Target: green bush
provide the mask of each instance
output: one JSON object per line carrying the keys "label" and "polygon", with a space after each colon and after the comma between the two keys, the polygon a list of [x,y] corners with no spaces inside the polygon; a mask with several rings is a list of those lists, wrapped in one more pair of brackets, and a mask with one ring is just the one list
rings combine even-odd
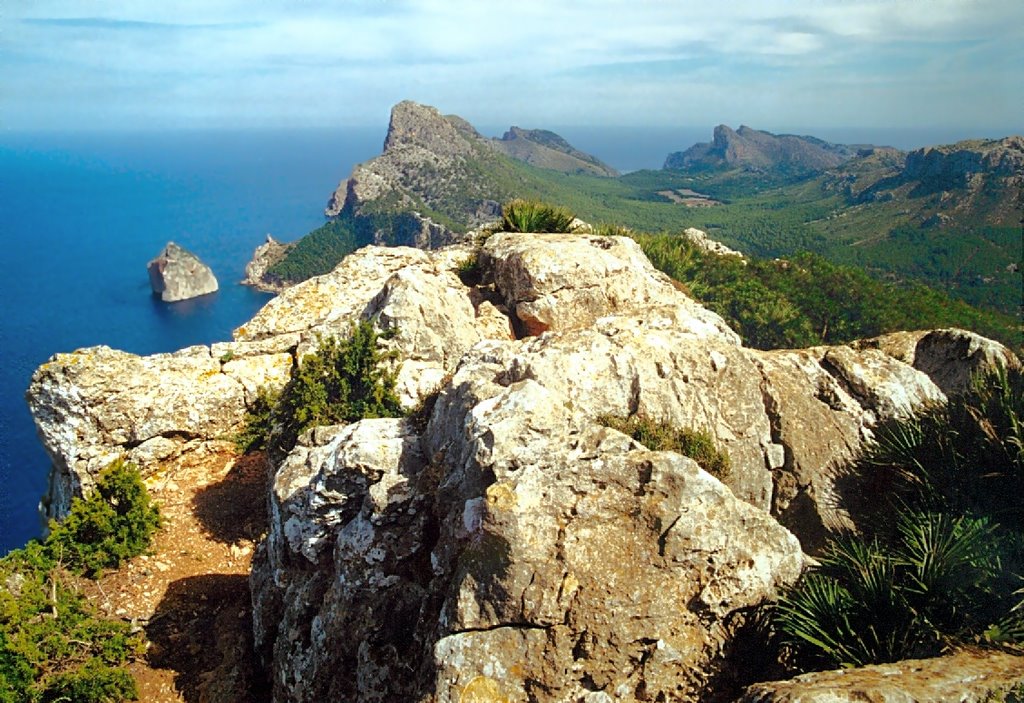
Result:
{"label": "green bush", "polygon": [[711,436],[705,431],[675,428],[665,423],[660,423],[643,416],[632,416],[626,419],[607,417],[598,418],[601,424],[628,435],[653,451],[672,451],[693,459],[706,471],[720,479],[729,475],[731,466],[728,455],[717,449]]}
{"label": "green bush", "polygon": [[267,442],[273,430],[274,410],[280,399],[280,392],[272,390],[266,387],[262,387],[257,390],[257,395],[252,405],[248,408],[242,429],[234,438],[236,449],[241,453],[263,450],[267,448]]}
{"label": "green bush", "polygon": [[101,569],[114,566],[148,548],[159,518],[134,467],[118,460],[100,475],[95,491],[86,500],[74,500],[66,521],[52,524],[50,535],[42,543],[34,541],[0,559],[0,703],[55,703],[68,700],[83,703],[113,703],[137,699],[136,684],[123,665],[141,653],[142,641],[138,634],[132,634],[127,623],[102,617],[76,586],[75,571],[95,576]]}
{"label": "green bush", "polygon": [[568,209],[533,200],[515,199],[506,203],[502,209],[502,218],[498,226],[498,231],[528,233],[562,233],[570,231],[575,215]]}
{"label": "green bush", "polygon": [[250,410],[242,432],[235,442],[243,450],[266,448],[275,453],[287,452],[294,446],[299,435],[310,427],[334,424],[347,424],[364,418],[400,417],[403,413],[395,392],[395,376],[381,367],[385,357],[378,349],[378,336],[371,323],[362,320],[353,327],[350,336],[344,339],[328,338],[322,340],[316,352],[306,355],[278,397],[264,390]]}
{"label": "green bush", "polygon": [[473,254],[459,263],[456,268],[456,273],[463,284],[467,286],[475,286],[480,284],[482,279],[482,271],[478,253],[474,252]]}
{"label": "green bush", "polygon": [[1024,642],[1024,611],[1018,575],[1024,565],[1024,511],[1021,507],[1022,467],[1020,421],[1024,416],[1024,382],[1020,371],[1001,369],[978,377],[968,393],[910,419],[893,422],[877,429],[875,441],[857,467],[862,481],[875,487],[857,518],[864,526],[864,535],[832,541],[818,567],[812,569],[779,601],[775,622],[795,657],[806,666],[853,666],[935,655],[952,644],[970,642]]}
{"label": "green bush", "polygon": [[124,561],[148,550],[153,534],[159,526],[159,511],[152,504],[136,468],[118,459],[99,475],[94,492],[86,499],[73,499],[70,513],[64,521],[50,524],[51,533],[46,543],[54,558],[67,567],[93,576],[106,568],[117,568]]}

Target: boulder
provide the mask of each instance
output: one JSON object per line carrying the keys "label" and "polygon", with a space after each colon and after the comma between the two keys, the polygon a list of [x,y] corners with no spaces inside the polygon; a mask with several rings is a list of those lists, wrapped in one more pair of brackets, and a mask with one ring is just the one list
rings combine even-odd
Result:
{"label": "boulder", "polygon": [[766,513],[736,498],[726,487],[683,456],[649,451],[616,431],[577,420],[567,398],[530,380],[503,385],[493,382],[495,366],[484,358],[464,363],[441,398],[421,443],[404,421],[372,420],[310,434],[278,472],[272,502],[272,527],[252,580],[259,642],[272,670],[275,700],[465,700],[488,691],[498,700],[526,700],[533,694],[551,700],[574,700],[596,690],[614,691],[621,700],[668,693],[691,695],[705,688],[745,610],[772,597],[778,586],[795,580],[804,562],[797,540]]}
{"label": "boulder", "polygon": [[280,387],[287,380],[291,366],[291,355],[263,356],[258,362],[238,360],[226,363],[212,356],[209,347],[192,347],[173,353],[142,357],[102,346],[56,355],[34,372],[26,397],[42,442],[53,463],[48,497],[44,499],[49,517],[61,517],[69,511],[71,499],[89,492],[99,472],[120,455],[137,462],[144,471],[152,469],[157,462],[181,451],[185,444],[223,439],[238,429],[256,384]]}
{"label": "boulder", "polygon": [[487,239],[482,251],[482,265],[491,269],[495,284],[510,310],[514,312],[524,334],[536,335],[548,330],[561,330],[588,326],[601,316],[643,311],[653,305],[669,305],[679,309],[678,321],[683,322],[697,336],[719,338],[739,345],[739,338],[719,316],[709,311],[678,290],[667,276],[653,268],[636,241],[626,237],[606,237],[594,235],[497,233]]}
{"label": "boulder", "polygon": [[169,242],[156,258],[150,261],[147,266],[153,294],[165,302],[173,302],[185,300],[209,294],[218,291],[218,283],[211,269],[196,256],[173,242]]}

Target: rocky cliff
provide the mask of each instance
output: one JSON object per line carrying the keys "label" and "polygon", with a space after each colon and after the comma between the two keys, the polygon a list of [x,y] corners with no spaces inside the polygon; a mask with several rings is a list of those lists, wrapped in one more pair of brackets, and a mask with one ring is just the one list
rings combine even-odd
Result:
{"label": "rocky cliff", "polygon": [[575,148],[564,139],[552,131],[535,129],[527,130],[513,126],[499,139],[491,140],[491,144],[501,152],[513,158],[538,167],[568,173],[583,173],[600,176],[613,177],[620,175],[617,171],[593,156]]}
{"label": "rocky cliff", "polygon": [[283,282],[268,274],[269,269],[284,258],[291,249],[293,245],[277,242],[269,233],[265,242],[257,247],[252,258],[246,266],[245,276],[241,284],[251,286],[266,292],[280,292],[287,287]]}
{"label": "rocky cliff", "polygon": [[740,169],[754,171],[777,171],[793,174],[817,172],[835,167],[857,154],[857,148],[845,145],[833,144],[810,136],[778,135],[744,126],[735,131],[725,125],[719,125],[714,129],[712,142],[697,144],[684,151],[669,154],[663,168],[673,170]]}
{"label": "rocky cliff", "polygon": [[[342,182],[330,198],[325,213],[332,218],[345,213],[357,218],[362,216],[372,229],[374,243],[435,248],[458,240],[461,232],[495,220],[500,214],[500,202],[516,195],[510,183],[502,181],[510,174],[509,158],[543,168],[572,173],[615,175],[615,171],[594,157],[576,149],[556,134],[542,130],[524,130],[513,127],[501,140],[484,138],[468,122],[456,116],[444,116],[435,108],[405,100],[393,107],[382,155],[355,167],[348,179]],[[374,222],[375,215],[400,211],[415,213],[416,221],[403,221],[396,226],[393,218]]]}
{"label": "rocky cliff", "polygon": [[972,224],[981,217],[991,224],[1017,225],[1020,215],[1020,196],[1024,183],[1024,136],[1011,136],[996,140],[970,140],[948,145],[919,149],[906,154],[902,162],[885,169],[861,168],[841,175],[848,194],[856,203],[906,201],[909,206],[924,204],[920,217],[924,226],[955,224]]}
{"label": "rocky cliff", "polygon": [[157,256],[149,262],[147,268],[153,293],[165,302],[176,302],[212,293],[218,291],[218,283],[211,269],[196,256],[173,242],[169,242]]}
{"label": "rocky cliff", "polygon": [[[758,677],[753,612],[793,579],[828,534],[857,526],[849,507],[864,489],[840,470],[886,418],[905,416],[962,388],[973,369],[1017,360],[999,344],[956,330],[896,334],[850,346],[767,352],[746,349],[722,320],[679,291],[629,239],[586,235],[496,234],[477,251],[465,245],[436,250],[367,247],[347,257],[333,272],[292,287],[270,302],[227,343],[142,358],[101,347],[56,356],[35,373],[27,398],[54,465],[49,510],[58,516],[110,458],[126,453],[147,471],[167,471],[235,431],[259,387],[283,385],[294,363],[324,335],[344,333],[360,318],[389,333],[403,405],[426,407],[423,420],[377,419],[311,430],[272,472],[269,532],[257,555],[251,579],[256,643],[277,700],[583,701],[723,699]],[[680,428],[706,430],[731,460],[731,472],[719,480],[679,454],[654,451],[603,425],[601,417],[640,415]],[[474,256],[480,283],[467,286],[457,273]]]}

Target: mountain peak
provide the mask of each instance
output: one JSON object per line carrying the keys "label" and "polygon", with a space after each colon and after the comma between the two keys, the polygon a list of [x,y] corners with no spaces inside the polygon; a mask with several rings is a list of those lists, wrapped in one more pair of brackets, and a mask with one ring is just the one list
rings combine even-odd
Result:
{"label": "mountain peak", "polygon": [[524,129],[513,125],[500,139],[491,140],[491,145],[499,151],[513,158],[538,167],[570,173],[586,173],[594,175],[613,177],[619,175],[617,171],[593,156],[577,149],[561,136],[549,130],[535,129]]}
{"label": "mountain peak", "polygon": [[714,127],[712,142],[699,143],[682,152],[675,152],[667,157],[664,168],[681,170],[738,169],[754,171],[781,170],[792,173],[813,173],[835,167],[857,154],[856,149],[846,145],[834,144],[811,137],[784,134],[779,135],[742,125],[736,131],[723,124]]}

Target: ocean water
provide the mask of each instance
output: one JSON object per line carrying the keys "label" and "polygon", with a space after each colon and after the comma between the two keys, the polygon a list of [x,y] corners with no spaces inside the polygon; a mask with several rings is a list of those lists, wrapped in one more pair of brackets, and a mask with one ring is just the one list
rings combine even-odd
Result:
{"label": "ocean water", "polygon": [[[337,131],[134,134],[0,134],[0,354],[0,555],[42,533],[36,505],[45,488],[50,463],[37,438],[24,397],[33,370],[54,353],[101,344],[140,354],[172,351],[186,346],[230,339],[232,329],[249,319],[270,297],[238,284],[254,248],[270,233],[281,240],[294,240],[323,222],[322,210],[330,193],[354,164],[379,154],[384,136],[384,128]],[[191,250],[212,268],[221,286],[218,293],[181,303],[163,304],[151,296],[146,265],[170,239]]]}

